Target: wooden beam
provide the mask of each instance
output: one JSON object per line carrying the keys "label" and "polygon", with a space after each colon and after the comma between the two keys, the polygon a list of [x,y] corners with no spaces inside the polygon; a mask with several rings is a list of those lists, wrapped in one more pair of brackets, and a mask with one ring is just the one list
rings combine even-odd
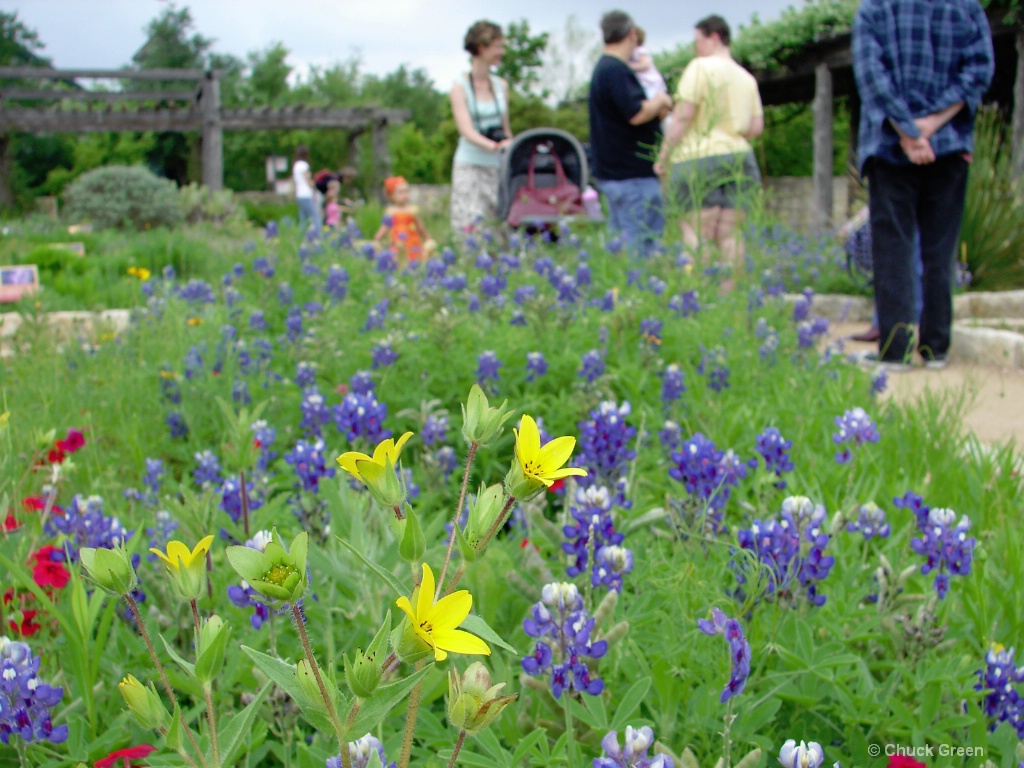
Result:
{"label": "wooden beam", "polygon": [[220,106],[219,83],[215,73],[210,73],[204,81],[201,92],[200,103],[203,118],[201,139],[202,145],[202,174],[203,184],[212,191],[220,191],[223,187],[223,131]]}
{"label": "wooden beam", "polygon": [[201,80],[207,74],[202,70],[180,69],[112,70],[98,69],[55,69],[40,67],[0,67],[0,79],[43,79],[60,80],[81,78],[165,81]]}
{"label": "wooden beam", "polygon": [[833,102],[832,79],[828,64],[820,63],[815,69],[815,95],[812,105],[814,123],[813,136],[813,183],[815,203],[815,229],[819,232],[828,232],[832,226],[833,190]]}
{"label": "wooden beam", "polygon": [[127,91],[109,92],[82,90],[55,90],[8,88],[0,87],[0,99],[9,100],[54,100],[117,101],[136,100],[159,101],[191,101],[195,99],[196,91]]}

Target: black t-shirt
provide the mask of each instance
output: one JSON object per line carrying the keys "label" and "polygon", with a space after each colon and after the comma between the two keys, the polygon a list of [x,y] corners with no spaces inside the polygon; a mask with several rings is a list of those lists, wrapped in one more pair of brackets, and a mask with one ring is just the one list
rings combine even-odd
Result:
{"label": "black t-shirt", "polygon": [[598,60],[592,75],[589,97],[590,137],[594,176],[600,180],[621,180],[655,176],[653,164],[660,133],[660,122],[656,117],[646,123],[634,126],[628,121],[641,110],[645,94],[633,71],[619,58],[605,54]]}

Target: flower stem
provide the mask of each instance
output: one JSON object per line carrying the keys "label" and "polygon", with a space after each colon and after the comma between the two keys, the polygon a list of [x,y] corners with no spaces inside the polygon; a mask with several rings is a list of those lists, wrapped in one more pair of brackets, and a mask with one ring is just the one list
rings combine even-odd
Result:
{"label": "flower stem", "polygon": [[[207,711],[214,765],[220,768],[219,744],[214,706],[213,707],[212,690],[208,683],[204,683],[203,688]],[[201,652],[200,643],[201,623],[196,600],[192,599],[190,604],[196,632],[195,643],[197,655]]]}
{"label": "flower stem", "polygon": [[[409,768],[414,735],[422,691],[422,680],[415,685],[409,695],[407,714],[398,768]],[[414,665],[417,671],[423,667],[425,661],[421,660]]]}
{"label": "flower stem", "polygon": [[454,768],[459,754],[464,743],[466,735],[467,735],[465,730],[461,730],[458,736],[451,759],[450,760],[447,768]]}
{"label": "flower stem", "polygon": [[485,536],[480,545],[481,550],[488,545],[491,539],[504,525],[511,510],[517,500],[515,496],[510,496],[507,500],[501,512]]}
{"label": "flower stem", "polygon": [[452,555],[457,529],[466,497],[468,483],[471,469],[479,444],[475,442],[470,444],[463,476],[458,504],[454,516],[446,554],[437,583],[434,599],[438,600],[443,587],[447,569]]}
{"label": "flower stem", "polygon": [[244,469],[239,471],[240,483],[240,491],[241,512],[242,516],[244,533],[247,539],[250,537],[249,506],[249,501],[248,497],[245,473]]}
{"label": "flower stem", "polygon": [[730,699],[727,704],[727,709],[724,722],[723,739],[723,756],[724,768],[731,768],[731,727],[734,717],[732,711],[734,700]]}
{"label": "flower stem", "polygon": [[345,732],[336,710],[321,675],[312,650],[301,611],[296,603],[292,603],[291,608],[296,626],[306,657],[314,676],[339,741],[340,756],[343,768],[350,768],[350,763],[347,746],[345,742]]}
{"label": "flower stem", "polygon": [[[159,659],[146,628],[137,604],[130,593],[126,593],[124,596],[135,618],[138,627],[158,672],[163,685],[174,708],[178,708],[177,698],[170,684],[163,666]],[[179,710],[180,721],[184,731],[196,752],[200,762],[204,768],[210,768],[204,754],[199,747],[183,713]]]}
{"label": "flower stem", "polygon": [[574,731],[573,720],[570,708],[571,693],[567,691],[564,692],[565,698],[563,708],[565,720],[566,746],[569,758],[569,765],[579,765],[579,761],[577,758],[577,746]]}

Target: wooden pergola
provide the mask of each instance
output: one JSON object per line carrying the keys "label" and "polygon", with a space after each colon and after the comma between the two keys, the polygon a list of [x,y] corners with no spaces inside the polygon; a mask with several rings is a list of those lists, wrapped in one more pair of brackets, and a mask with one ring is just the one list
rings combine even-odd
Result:
{"label": "wooden pergola", "polygon": [[[847,97],[851,115],[849,155],[855,168],[860,102],[854,77],[850,32],[833,35],[805,46],[799,54],[789,60],[784,68],[765,73],[755,73],[763,103],[769,105],[811,102],[814,120],[813,153],[813,171],[817,230],[826,232],[832,228],[833,188],[833,105],[836,98]],[[1013,104],[1012,141],[1015,177],[1024,180],[1024,29],[1019,25],[1004,25],[990,18],[996,65],[995,77],[985,99],[986,103]]]}
{"label": "wooden pergola", "polygon": [[[244,109],[224,109],[220,103],[219,72],[185,69],[116,70],[56,69],[33,67],[0,67],[0,80],[42,80],[70,84],[72,89],[0,87],[0,166],[6,153],[5,134],[17,130],[35,134],[134,131],[200,131],[203,184],[213,191],[223,189],[223,131],[228,130],[258,130],[336,128],[347,131],[351,142],[368,131],[371,135],[374,159],[374,185],[388,173],[387,127],[409,120],[410,111],[371,107],[335,108],[292,107]],[[74,81],[78,79],[192,83],[192,87],[178,90],[96,91],[81,89]]]}

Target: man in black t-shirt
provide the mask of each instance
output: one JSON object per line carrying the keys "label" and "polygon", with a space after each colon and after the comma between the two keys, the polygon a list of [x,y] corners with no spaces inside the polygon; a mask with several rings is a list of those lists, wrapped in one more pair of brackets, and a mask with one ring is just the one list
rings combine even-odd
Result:
{"label": "man in black t-shirt", "polygon": [[592,75],[589,94],[590,138],[594,174],[608,202],[610,229],[635,253],[648,254],[655,248],[664,228],[660,182],[653,168],[657,145],[660,138],[660,120],[672,108],[672,99],[664,92],[646,100],[644,91],[627,62],[638,45],[636,28],[630,16],[620,10],[606,13],[601,22],[604,49]]}

